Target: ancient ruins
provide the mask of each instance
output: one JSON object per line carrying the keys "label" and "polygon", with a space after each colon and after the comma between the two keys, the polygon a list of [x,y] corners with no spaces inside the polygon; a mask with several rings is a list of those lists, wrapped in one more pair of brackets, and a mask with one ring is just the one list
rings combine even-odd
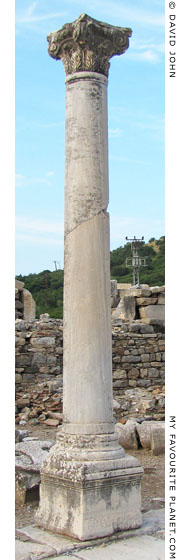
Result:
{"label": "ancient ruins", "polygon": [[31,293],[26,289],[24,287],[24,283],[18,280],[15,280],[15,319],[33,320],[35,319],[36,311],[36,305]]}
{"label": "ancient ruins", "polygon": [[66,73],[66,166],[65,189],[65,256],[64,279],[64,345],[63,400],[63,423],[57,434],[56,444],[51,448],[48,458],[42,465],[41,476],[40,504],[35,521],[39,526],[83,540],[110,534],[118,530],[140,527],[142,520],[140,487],[143,470],[137,459],[127,455],[119,444],[113,421],[112,388],[112,371],[110,282],[108,194],[107,80],[110,57],[125,52],[129,45],[130,29],[110,26],[82,14],[74,23],[64,25],[62,29],[48,35],[49,53],[53,58],[62,60]]}

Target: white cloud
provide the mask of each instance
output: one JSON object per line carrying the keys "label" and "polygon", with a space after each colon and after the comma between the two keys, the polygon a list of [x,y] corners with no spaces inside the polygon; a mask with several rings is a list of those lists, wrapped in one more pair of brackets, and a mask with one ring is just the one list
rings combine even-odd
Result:
{"label": "white cloud", "polygon": [[145,42],[135,41],[132,39],[131,43],[131,47],[127,52],[126,56],[130,59],[136,60],[138,62],[144,62],[144,61],[152,63],[161,61],[162,54],[163,54],[165,50],[165,46],[164,43],[154,43],[150,40]]}
{"label": "white cloud", "polygon": [[34,235],[29,234],[17,233],[16,237],[16,241],[22,241],[26,243],[35,244],[36,246],[39,245],[44,246],[42,245],[48,246],[52,246],[56,245],[60,247],[63,247],[63,239],[51,238],[44,237],[38,236],[34,234]]}
{"label": "white cloud", "polygon": [[164,11],[163,9],[159,12],[155,10],[151,11],[133,5],[133,2],[129,2],[124,5],[120,2],[100,0],[91,0],[91,2],[88,2],[89,6],[90,7],[97,9],[97,7],[102,7],[104,12],[108,14],[111,18],[114,17],[119,20],[121,19],[122,23],[119,25],[125,26],[129,26],[134,22],[145,25],[163,27],[165,22]]}
{"label": "white cloud", "polygon": [[21,216],[17,216],[16,219],[16,228],[17,232],[22,232],[27,234],[29,232],[47,234],[45,235],[54,234],[63,235],[64,231],[64,227],[62,218],[59,218],[59,220],[55,221],[37,219]]}
{"label": "white cloud", "polygon": [[16,241],[21,241],[29,244],[44,246],[42,245],[51,246],[56,245],[63,248],[64,242],[64,223],[61,217],[56,221],[48,219],[45,220],[41,219],[35,219],[30,217],[22,216],[16,216]]}
{"label": "white cloud", "polygon": [[15,186],[18,187],[35,186],[42,185],[51,186],[51,182],[46,178],[46,176],[50,176],[54,173],[50,171],[50,175],[46,174],[45,177],[26,177],[18,173],[15,176]]}
{"label": "white cloud", "polygon": [[145,42],[137,41],[132,39],[131,44],[131,49],[140,50],[144,50],[151,49],[151,50],[163,53],[165,50],[165,44],[163,43],[153,43],[152,41],[148,40]]}
{"label": "white cloud", "polygon": [[34,13],[38,4],[38,2],[33,2],[27,9],[24,13],[20,14],[17,14],[16,19],[16,24],[20,25],[23,24],[28,24],[45,21],[45,20],[54,19],[58,17],[63,17],[67,16],[65,11],[45,13]]}
{"label": "white cloud", "polygon": [[27,11],[26,13],[30,16],[31,16],[35,9],[38,4],[38,2],[36,1],[33,2],[28,6]]}
{"label": "white cloud", "polygon": [[56,173],[54,171],[50,171],[46,173],[46,176],[52,176]]}
{"label": "white cloud", "polygon": [[144,61],[147,62],[158,62],[160,59],[157,53],[150,49],[148,49],[141,53],[137,52],[131,52],[127,54],[129,54],[129,58],[136,60],[138,62]]}

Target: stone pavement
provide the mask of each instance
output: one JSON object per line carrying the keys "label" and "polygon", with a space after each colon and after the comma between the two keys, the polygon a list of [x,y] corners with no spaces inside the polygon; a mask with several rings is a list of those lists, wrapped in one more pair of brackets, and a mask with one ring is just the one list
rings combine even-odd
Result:
{"label": "stone pavement", "polygon": [[16,530],[16,553],[15,560],[57,560],[65,558],[70,558],[73,560],[165,560],[164,534],[165,526],[164,513],[164,509],[156,509],[143,514],[143,523],[141,528],[134,530],[120,532],[115,534],[110,537],[106,537],[90,541],[82,542],[41,529],[33,525]]}

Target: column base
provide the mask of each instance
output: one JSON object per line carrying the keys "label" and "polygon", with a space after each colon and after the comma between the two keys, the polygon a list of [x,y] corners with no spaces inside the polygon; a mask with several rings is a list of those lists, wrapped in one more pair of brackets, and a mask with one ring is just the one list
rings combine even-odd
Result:
{"label": "column base", "polygon": [[[60,439],[50,451],[48,459],[43,465],[41,473],[40,504],[36,517],[36,525],[60,534],[64,534],[82,540],[87,540],[104,536],[110,535],[117,531],[132,529],[140,527],[142,522],[141,509],[141,491],[140,487],[143,470],[138,461],[133,457],[124,454],[124,450],[117,444],[116,435],[108,434],[96,437],[95,451],[92,447],[92,441],[95,437],[90,437],[89,448],[88,447],[88,436],[81,437],[81,444],[84,438],[85,448],[77,450],[78,436],[68,436],[69,442],[69,450],[67,444],[66,436],[61,434]],[[100,443],[104,450],[100,450]],[[111,443],[107,444],[110,438]],[[97,455],[96,460],[93,454]],[[110,446],[115,449],[110,450]]]}

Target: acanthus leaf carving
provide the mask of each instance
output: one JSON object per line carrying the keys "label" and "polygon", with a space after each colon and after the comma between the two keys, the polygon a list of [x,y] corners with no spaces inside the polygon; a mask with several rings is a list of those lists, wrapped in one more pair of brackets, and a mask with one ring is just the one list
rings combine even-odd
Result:
{"label": "acanthus leaf carving", "polygon": [[133,32],[128,28],[117,27],[98,21],[83,13],[79,18],[72,23],[65,24],[60,31],[51,33],[47,38],[49,44],[48,51],[51,56],[57,60],[61,59],[64,65],[66,74],[82,71],[88,71],[97,72],[108,76],[108,72],[110,64],[109,59],[113,56],[123,54],[129,46],[129,38]]}

